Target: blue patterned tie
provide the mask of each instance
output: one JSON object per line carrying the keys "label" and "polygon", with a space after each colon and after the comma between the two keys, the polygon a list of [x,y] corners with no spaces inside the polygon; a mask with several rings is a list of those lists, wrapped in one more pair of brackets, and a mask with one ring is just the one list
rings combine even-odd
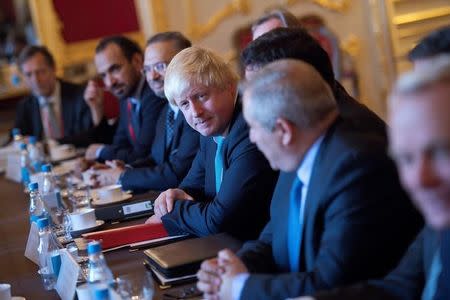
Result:
{"label": "blue patterned tie", "polygon": [[215,173],[216,193],[220,192],[219,191],[222,180],[223,170],[223,156],[222,149],[224,138],[221,136],[215,137],[215,139],[217,146],[215,157]]}
{"label": "blue patterned tie", "polygon": [[299,270],[300,253],[301,249],[303,227],[303,223],[304,217],[303,218],[305,204],[302,200],[302,189],[303,185],[296,175],[296,177],[291,188],[290,195],[289,215],[288,224],[288,246],[289,260],[291,272],[298,272]]}
{"label": "blue patterned tie", "polygon": [[169,148],[170,145],[174,134],[174,111],[169,107],[167,112],[166,121],[166,149]]}

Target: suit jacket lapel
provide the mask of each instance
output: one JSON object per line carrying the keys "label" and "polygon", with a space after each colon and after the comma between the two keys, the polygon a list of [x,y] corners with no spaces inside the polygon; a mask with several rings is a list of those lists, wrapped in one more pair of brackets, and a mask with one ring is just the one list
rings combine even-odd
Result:
{"label": "suit jacket lapel", "polygon": [[37,97],[33,96],[32,97],[31,105],[32,105],[31,111],[33,115],[32,120],[32,124],[33,128],[29,128],[31,129],[30,131],[39,138],[44,138],[43,125],[41,116],[40,111],[39,101]]}
{"label": "suit jacket lapel", "polygon": [[64,136],[70,134],[69,131],[70,131],[69,124],[73,124],[72,120],[71,119],[74,114],[73,111],[77,108],[73,106],[73,102],[71,98],[63,97],[68,94],[67,91],[67,87],[64,83],[60,81],[61,87],[60,93],[60,98],[61,104],[60,102],[62,120],[62,124],[61,124],[64,132]]}

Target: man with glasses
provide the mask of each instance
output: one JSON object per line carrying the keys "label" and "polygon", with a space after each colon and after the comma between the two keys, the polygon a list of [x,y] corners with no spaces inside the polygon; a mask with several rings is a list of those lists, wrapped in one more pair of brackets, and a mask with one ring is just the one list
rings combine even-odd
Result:
{"label": "man with glasses", "polygon": [[[151,147],[151,154],[146,158],[132,163],[126,169],[122,161],[106,162],[110,168],[98,170],[93,179],[93,185],[104,185],[120,183],[124,190],[143,191],[151,189],[156,190],[162,190],[177,186],[186,174],[198,149],[199,141],[199,134],[189,126],[177,107],[166,101],[156,124],[156,133],[154,141]],[[191,42],[178,32],[163,32],[153,36],[148,40],[144,58],[144,64],[142,71],[151,89],[158,97],[165,99],[164,88],[164,78],[167,65],[178,52],[191,46]]]}
{"label": "man with glasses", "polygon": [[[85,158],[91,160],[103,161],[117,159],[128,163],[144,157],[149,154],[151,146],[155,136],[155,125],[165,102],[161,98],[156,96],[146,83],[145,79],[141,73],[143,62],[143,56],[142,51],[136,43],[123,36],[113,36],[101,40],[96,49],[95,60],[97,70],[107,89],[120,100],[120,109],[119,124],[111,145],[93,144],[88,147]],[[85,92],[85,98],[88,103],[101,102],[103,97],[101,88],[91,80]]]}

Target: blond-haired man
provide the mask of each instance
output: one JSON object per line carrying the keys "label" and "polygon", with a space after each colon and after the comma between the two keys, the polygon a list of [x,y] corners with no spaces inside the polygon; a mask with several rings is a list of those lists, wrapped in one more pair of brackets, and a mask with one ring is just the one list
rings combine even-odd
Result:
{"label": "blond-haired man", "polygon": [[242,115],[237,89],[238,78],[234,71],[216,54],[208,50],[197,47],[191,47],[180,52],[173,58],[166,71],[164,91],[169,101],[179,107],[189,125],[201,134],[200,148],[187,175],[177,189],[170,189],[162,193],[155,202],[155,214],[147,222],[155,223],[162,222],[170,234],[189,233],[198,236],[204,236],[221,232],[226,232],[242,240],[246,240],[257,237],[268,219],[270,201],[277,178],[277,172],[272,171],[265,157],[249,139],[249,130]]}

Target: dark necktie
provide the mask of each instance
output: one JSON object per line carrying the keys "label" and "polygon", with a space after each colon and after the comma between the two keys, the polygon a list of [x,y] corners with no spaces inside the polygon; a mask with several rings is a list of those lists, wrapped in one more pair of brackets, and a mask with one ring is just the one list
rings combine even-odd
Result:
{"label": "dark necktie", "polygon": [[289,260],[291,272],[299,272],[300,253],[301,249],[303,226],[304,215],[304,201],[302,201],[302,189],[303,185],[296,175],[296,177],[291,188],[290,195],[289,213],[288,224],[288,246]]}
{"label": "dark necktie", "polygon": [[174,125],[175,121],[174,116],[174,111],[170,108],[168,108],[166,119],[166,148],[167,150],[170,146],[174,133]]}
{"label": "dark necktie", "polygon": [[128,106],[128,115],[129,121],[128,128],[131,136],[134,141],[137,141],[137,139],[139,135],[140,126],[139,113],[138,104],[134,101],[132,101],[130,97],[128,100],[127,108]]}
{"label": "dark necktie", "polygon": [[446,300],[450,299],[450,228],[441,234],[440,256],[441,262],[441,272],[438,281],[435,295],[433,299],[436,300]]}

